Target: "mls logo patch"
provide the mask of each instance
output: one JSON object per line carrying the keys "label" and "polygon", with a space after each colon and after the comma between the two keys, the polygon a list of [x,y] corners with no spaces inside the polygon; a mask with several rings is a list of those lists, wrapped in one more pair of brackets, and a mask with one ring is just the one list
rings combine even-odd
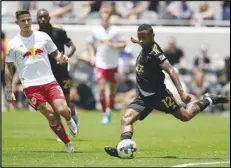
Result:
{"label": "mls logo patch", "polygon": [[163,54],[159,56],[159,58],[161,61],[165,59],[166,58],[165,55],[164,56]]}

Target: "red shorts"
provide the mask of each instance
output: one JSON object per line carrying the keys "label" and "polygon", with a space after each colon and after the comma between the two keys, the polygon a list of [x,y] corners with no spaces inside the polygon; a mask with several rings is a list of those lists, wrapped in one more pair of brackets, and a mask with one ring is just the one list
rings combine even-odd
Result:
{"label": "red shorts", "polygon": [[115,84],[116,84],[116,78],[118,69],[117,67],[112,69],[104,69],[97,67],[96,68],[96,81],[99,82],[100,80],[104,80],[109,81]]}
{"label": "red shorts", "polygon": [[51,103],[53,100],[58,99],[65,99],[65,97],[62,90],[60,86],[57,82],[58,81],[53,81],[53,82],[42,85],[32,86],[29,87],[24,89],[24,93],[26,97],[27,98],[30,105],[36,110],[37,110],[38,106],[42,104],[40,103],[46,102]]}

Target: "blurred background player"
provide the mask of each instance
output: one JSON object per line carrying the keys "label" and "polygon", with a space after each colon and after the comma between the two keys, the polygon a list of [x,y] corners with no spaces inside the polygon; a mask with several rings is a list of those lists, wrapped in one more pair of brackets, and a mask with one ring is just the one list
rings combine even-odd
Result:
{"label": "blurred background player", "polygon": [[[88,52],[92,59],[92,63],[95,64],[96,70],[96,79],[98,83],[98,87],[100,103],[101,105],[102,111],[104,115],[102,119],[102,124],[107,124],[111,122],[111,110],[113,109],[116,89],[116,76],[118,69],[118,59],[120,50],[126,47],[125,41],[122,41],[120,36],[117,31],[115,27],[113,27],[110,23],[111,12],[109,8],[103,6],[100,10],[101,25],[92,31],[92,34],[88,40]],[[107,82],[109,85],[109,93],[105,95],[106,87]]]}
{"label": "blurred background player", "polygon": [[16,12],[16,19],[15,23],[20,27],[20,33],[13,38],[8,44],[8,48],[7,52],[5,68],[5,79],[7,91],[7,101],[11,104],[15,104],[15,96],[12,90],[13,70],[14,64],[15,64],[23,87],[24,93],[30,104],[35,110],[38,110],[48,119],[50,127],[54,132],[63,142],[66,146],[66,152],[73,152],[74,148],[71,142],[66,133],[61,121],[60,115],[65,118],[70,131],[73,136],[76,136],[78,131],[77,126],[71,116],[71,111],[68,107],[63,92],[55,78],[52,72],[51,66],[48,57],[48,53],[52,57],[54,57],[59,64],[65,63],[68,61],[68,57],[59,52],[56,46],[51,39],[46,33],[37,31],[32,31],[31,28],[32,20],[30,12],[24,10],[20,10]]}
{"label": "blurred background player", "polygon": [[[60,52],[65,53],[65,48],[64,50],[65,44],[69,49],[70,50],[66,53],[67,57],[71,57],[74,53],[76,51],[76,47],[75,46],[71,40],[67,35],[66,31],[60,26],[56,25],[50,23],[50,19],[49,12],[45,9],[39,9],[37,13],[37,22],[39,26],[39,31],[42,31],[47,33],[51,38],[54,43],[57,47]],[[57,81],[61,87],[63,91],[68,105],[71,110],[72,117],[76,124],[78,125],[78,119],[77,114],[75,110],[75,107],[70,102],[70,85],[71,83],[69,74],[68,69],[68,64],[58,64],[56,60],[53,57],[49,56],[49,58],[52,70],[55,77]]]}
{"label": "blurred background player", "polygon": [[[155,34],[151,26],[147,24],[143,24],[138,27],[137,33],[138,39],[131,38],[131,42],[139,44],[142,48],[142,50],[137,58],[136,67],[136,72],[137,90],[135,99],[130,103],[127,109],[121,118],[121,135],[120,140],[131,139],[133,135],[134,130],[132,125],[138,120],[143,120],[151,113],[153,109],[167,113],[172,115],[176,118],[184,122],[189,121],[199,113],[209,106],[213,104],[223,104],[228,102],[227,98],[223,96],[211,95],[212,94],[204,95],[203,99],[198,99],[194,101],[191,101],[191,97],[183,88],[180,80],[177,73],[169,62],[164,53],[160,47],[154,39]],[[162,70],[164,70],[171,78],[179,94],[181,99],[186,105],[186,107],[180,106],[176,100],[173,95],[168,89],[164,83],[165,76]],[[105,150],[110,156],[119,157],[118,153],[116,148],[106,146]]]}

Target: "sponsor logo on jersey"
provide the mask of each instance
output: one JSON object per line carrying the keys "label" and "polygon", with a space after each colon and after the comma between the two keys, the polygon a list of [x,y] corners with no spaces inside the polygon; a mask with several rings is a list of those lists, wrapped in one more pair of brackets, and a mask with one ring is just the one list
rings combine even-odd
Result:
{"label": "sponsor logo on jersey", "polygon": [[39,55],[44,53],[44,51],[38,48],[33,47],[29,49],[23,56],[23,58],[28,58],[29,57],[36,58],[38,54]]}

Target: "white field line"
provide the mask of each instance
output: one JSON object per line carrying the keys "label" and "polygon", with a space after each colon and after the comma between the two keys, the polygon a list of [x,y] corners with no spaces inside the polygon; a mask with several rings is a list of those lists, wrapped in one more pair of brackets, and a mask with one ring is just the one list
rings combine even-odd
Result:
{"label": "white field line", "polygon": [[227,164],[231,162],[229,161],[225,161],[221,162],[209,162],[195,163],[190,163],[178,165],[171,166],[174,167],[185,167],[199,165],[204,165],[217,164],[223,164],[227,163]]}

